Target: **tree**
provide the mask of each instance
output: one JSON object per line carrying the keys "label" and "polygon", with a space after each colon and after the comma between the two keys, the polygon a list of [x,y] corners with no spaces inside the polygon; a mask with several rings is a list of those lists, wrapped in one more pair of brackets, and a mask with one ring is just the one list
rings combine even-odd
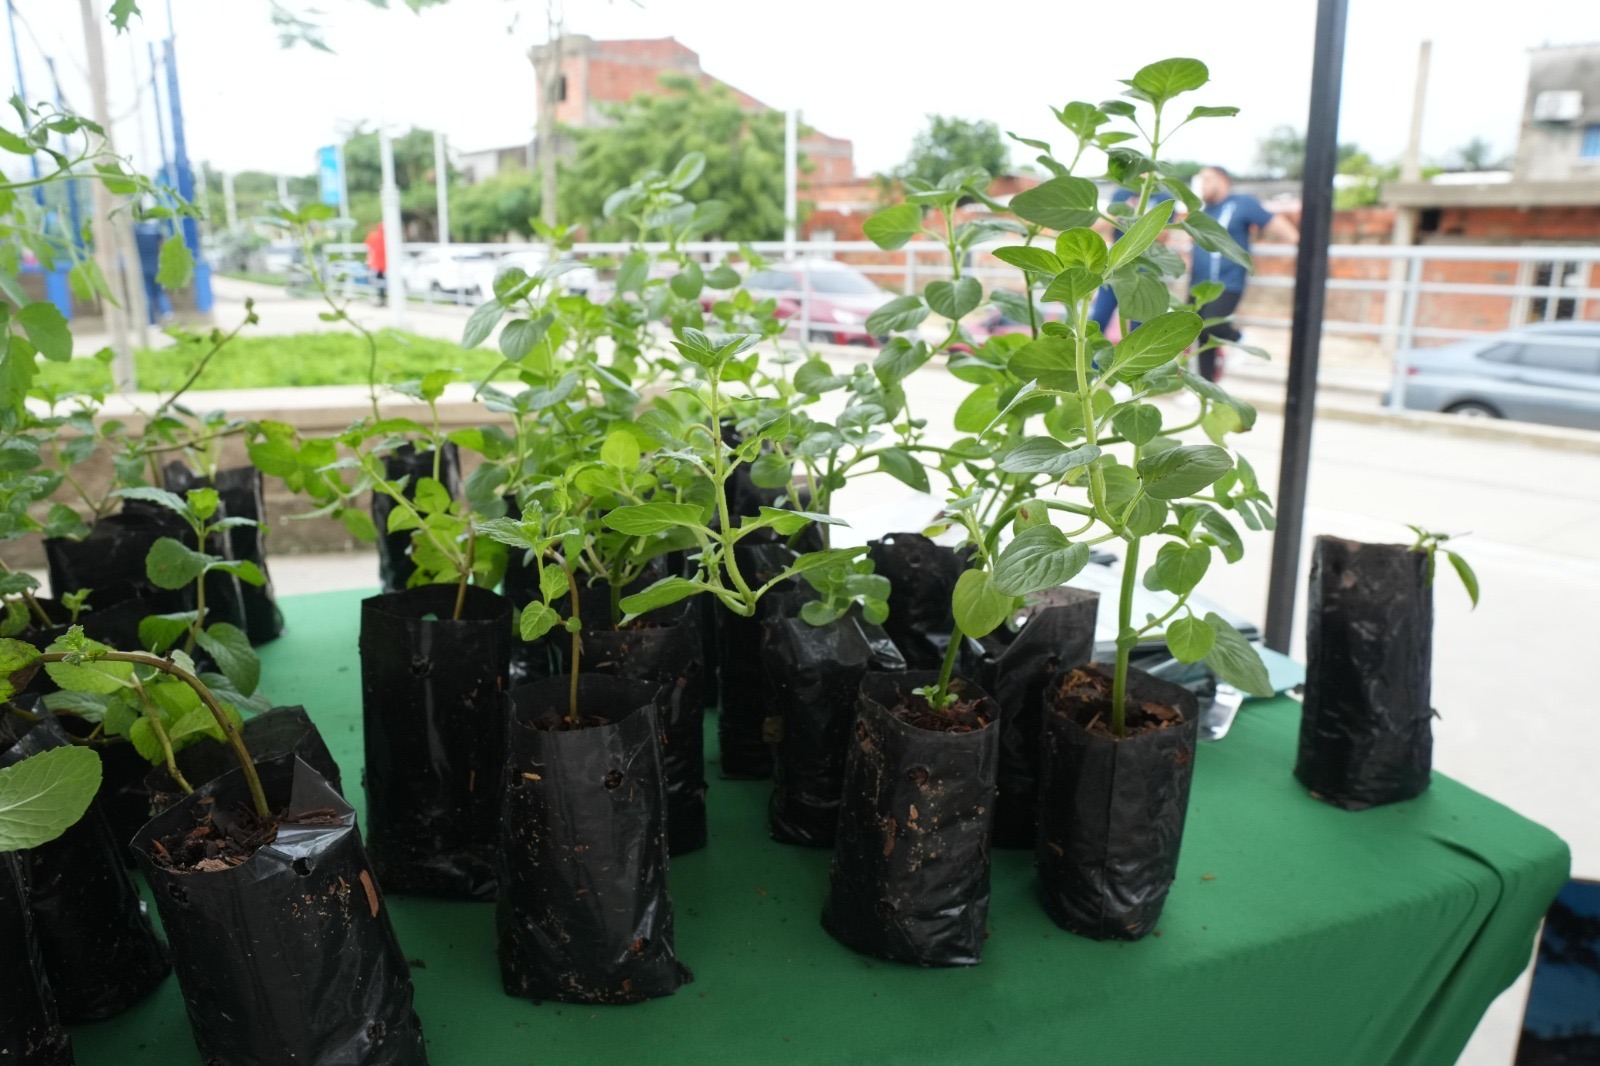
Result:
{"label": "tree", "polygon": [[979,166],[992,176],[1004,173],[1010,166],[1009,150],[997,125],[988,121],[970,121],[954,116],[929,115],[929,126],[916,135],[906,162],[894,172],[898,178],[916,178],[934,185],[947,174],[966,166]]}
{"label": "tree", "polygon": [[[1257,163],[1268,176],[1279,178],[1298,179],[1303,177],[1306,146],[1305,134],[1293,126],[1279,125],[1258,142]],[[1345,169],[1352,166],[1360,167],[1362,159],[1370,165],[1370,160],[1359,146],[1353,143],[1338,144],[1337,160],[1339,173],[1359,173],[1360,169],[1354,170]]]}
{"label": "tree", "polygon": [[720,201],[729,207],[728,223],[719,236],[731,240],[763,240],[781,237],[784,226],[784,116],[777,112],[747,112],[724,86],[705,87],[683,75],[662,76],[663,93],[641,95],[609,112],[614,125],[564,131],[574,144],[574,155],[561,165],[559,191],[560,218],[565,223],[585,226],[590,240],[624,239],[636,236],[602,217],[606,198],[650,170],[666,173],[687,153],[697,151],[706,155],[704,172],[683,194],[691,202]]}
{"label": "tree", "polygon": [[1455,150],[1454,154],[1462,170],[1470,171],[1483,171],[1503,168],[1506,164],[1506,160],[1496,154],[1493,145],[1482,137],[1474,137],[1468,142]]}
{"label": "tree", "polygon": [[451,213],[453,237],[470,242],[485,242],[512,236],[527,239],[533,235],[532,220],[540,213],[541,195],[539,176],[519,167],[509,167],[473,185],[455,186],[451,189]]}

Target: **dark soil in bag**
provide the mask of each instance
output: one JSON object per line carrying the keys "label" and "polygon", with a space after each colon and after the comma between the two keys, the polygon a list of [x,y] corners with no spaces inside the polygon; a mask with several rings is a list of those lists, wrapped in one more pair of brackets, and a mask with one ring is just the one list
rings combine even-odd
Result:
{"label": "dark soil in bag", "polygon": [[[283,632],[283,617],[277,606],[267,565],[264,530],[256,525],[231,529],[217,535],[218,544],[208,545],[206,551],[238,561],[253,561],[267,579],[260,587],[233,578],[219,586],[219,592],[238,597],[237,613],[252,644],[257,645],[276,639]],[[264,521],[263,474],[254,467],[237,467],[219,471],[215,480],[201,477],[181,462],[167,464],[163,472],[167,487],[180,494],[194,488],[211,487],[218,491],[221,501],[218,517],[244,518],[257,522]],[[227,579],[230,575],[214,573],[207,577],[208,604],[212,602],[212,578]]]}
{"label": "dark soil in bag", "polygon": [[276,824],[261,825],[253,812],[241,769],[220,777],[146,824],[134,844],[168,935],[196,1043],[203,1061],[238,1066],[277,1066],[290,1061],[344,1066],[427,1063],[421,1026],[414,1009],[408,968],[362,845],[353,809],[304,762],[285,756],[256,763]]}
{"label": "dark soil in bag", "polygon": [[783,843],[832,848],[835,838],[846,758],[861,680],[868,671],[897,671],[905,669],[900,652],[881,628],[866,623],[854,612],[820,628],[793,617],[766,619],[762,652],[769,716],[775,722],[774,787],[769,806],[769,827],[773,839]]}
{"label": "dark soil in bag", "polygon": [[[765,593],[753,617],[738,616],[719,603],[714,606],[718,656],[718,733],[723,778],[766,780],[772,776],[773,758],[767,720],[769,716],[761,656],[763,619],[791,613],[805,597],[796,579],[789,579]],[[782,542],[756,542],[753,538],[742,541],[734,548],[741,573],[747,583],[764,584],[791,564],[797,553]]]}
{"label": "dark soil in bag", "polygon": [[58,1017],[29,910],[25,875],[21,860],[15,853],[0,852],[0,1061],[37,1066],[73,1066],[70,1036]]}
{"label": "dark soil in bag", "polygon": [[1086,664],[1093,658],[1098,594],[1063,586],[1032,598],[1024,625],[1014,632],[1003,627],[981,642],[968,642],[984,649],[978,661],[964,668],[991,694],[1001,711],[1000,757],[993,841],[996,848],[1033,848],[1037,841],[1038,788],[1043,698],[1047,684],[1055,674]]}
{"label": "dark soil in bag", "polygon": [[1316,797],[1346,809],[1355,810],[1414,798],[1430,783],[1432,742],[1431,678],[1433,602],[1427,579],[1427,555],[1403,545],[1367,544],[1320,535],[1314,545],[1307,616],[1307,671],[1295,775]]}
{"label": "dark soil in bag", "polygon": [[998,707],[974,685],[960,682],[960,700],[948,711],[936,715],[912,689],[936,684],[935,672],[914,671],[903,673],[866,673],[861,684],[858,713],[848,751],[836,843],[829,873],[830,889],[822,914],[822,925],[831,935],[858,953],[923,966],[976,965],[981,959],[990,894],[990,840],[998,749]]}
{"label": "dark soil in bag", "polygon": [[510,603],[495,593],[469,586],[461,620],[451,620],[458,588],[453,585],[429,585],[363,600],[359,643],[362,675],[368,846],[377,876],[389,890],[465,899],[492,900],[499,781],[504,758],[501,695],[506,689],[512,630]]}
{"label": "dark soil in bag", "polygon": [[1043,753],[1039,798],[1039,836],[1036,858],[1044,910],[1062,928],[1093,939],[1137,940],[1155,929],[1172,883],[1179,857],[1198,741],[1198,700],[1186,689],[1130,668],[1128,683],[1127,734],[1119,740],[1109,730],[1113,668],[1094,663],[1063,675],[1050,685],[1044,697]]}
{"label": "dark soil in bag", "polygon": [[[386,494],[374,490],[370,508],[378,533],[377,545],[380,575],[384,592],[395,592],[405,589],[415,567],[409,552],[413,531],[387,532],[388,515],[397,504]],[[421,477],[433,477],[434,455],[432,451],[419,452],[408,442],[382,458],[388,481],[408,478],[403,494],[409,499],[414,499],[416,484]],[[441,454],[439,480],[454,499],[461,496],[461,476],[459,450],[455,444],[447,443]]]}
{"label": "dark soil in bag", "polygon": [[630,1004],[671,994],[693,977],[675,956],[672,900],[668,891],[667,815],[655,716],[656,694],[647,682],[583,673],[579,677],[580,727],[568,722],[570,677],[553,677],[512,691],[506,698],[509,718],[505,786],[500,817],[500,871],[497,917],[502,978],[507,994],[531,999],[600,1004]]}
{"label": "dark soil in bag", "polygon": [[[240,730],[246,748],[257,761],[284,755],[297,755],[343,796],[341,773],[316,726],[302,706],[282,706],[248,719]],[[221,776],[237,766],[233,751],[227,744],[208,738],[178,751],[176,758],[179,770],[191,788],[197,788]],[[153,812],[160,813],[181,801],[185,794],[172,779],[166,765],[158,765],[144,778]]]}
{"label": "dark soil in bag", "polygon": [[135,506],[138,501],[127,501],[121,513],[101,517],[85,539],[49,538],[44,541],[52,599],[85,588],[92,590],[89,602],[96,612],[139,596],[149,601],[154,613],[170,613],[194,608],[192,593],[163,590],[148,580],[145,560],[154,542],[165,535],[194,547],[194,536],[185,522],[175,514],[156,505]]}
{"label": "dark soil in bag", "polygon": [[[44,965],[62,1020],[70,1024],[112,1017],[148,996],[170,972],[165,950],[141,908],[140,896],[123,863],[123,842],[116,837],[98,804],[92,804],[81,819],[57,839],[19,854],[28,877],[31,910]],[[67,734],[53,717],[30,726],[13,717],[0,721],[0,767],[13,765],[26,757],[70,744]]]}
{"label": "dark soil in bag", "polygon": [[883,626],[900,649],[910,670],[939,670],[954,627],[951,599],[956,582],[969,565],[968,554],[936,543],[919,533],[895,533],[869,543],[868,555],[877,574],[890,579],[889,615]]}
{"label": "dark soil in bag", "polygon": [[[676,856],[703,848],[707,841],[704,724],[706,697],[701,635],[694,602],[676,604],[640,617],[624,629],[609,628],[609,585],[581,589],[580,600],[584,624],[580,673],[594,673],[647,682],[656,696],[656,716],[660,734],[663,771],[667,796],[669,851]],[[549,645],[554,653],[551,676],[570,676],[571,636],[553,631]]]}

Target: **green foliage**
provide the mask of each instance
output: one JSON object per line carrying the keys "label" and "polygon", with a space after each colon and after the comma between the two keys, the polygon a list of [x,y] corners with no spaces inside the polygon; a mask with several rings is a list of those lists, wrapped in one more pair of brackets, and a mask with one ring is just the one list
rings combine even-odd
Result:
{"label": "green foliage", "polygon": [[1455,535],[1432,532],[1415,525],[1407,525],[1417,537],[1411,548],[1427,555],[1426,581],[1429,587],[1434,583],[1437,556],[1441,553],[1447,558],[1467,593],[1474,609],[1479,603],[1480,587],[1476,574],[1466,559],[1453,550],[1442,546]]}
{"label": "green foliage", "polygon": [[535,234],[533,222],[541,210],[541,183],[538,175],[520,167],[508,167],[474,184],[454,186],[450,191],[450,209],[452,236],[456,239],[472,242],[486,242],[504,238],[527,239]]}
{"label": "green foliage", "polygon": [[890,583],[887,578],[874,573],[874,563],[864,556],[840,556],[830,563],[805,569],[801,576],[819,596],[803,605],[799,616],[813,627],[827,625],[842,617],[854,607],[858,607],[864,620],[870,624],[881,625],[889,616]]}
{"label": "green foliage", "polygon": [[100,756],[88,748],[67,746],[41,752],[0,770],[0,853],[37,847],[60,836],[82,817],[98,791],[101,780]]}
{"label": "green foliage", "polygon": [[968,168],[978,168],[994,176],[1008,171],[1011,157],[998,125],[988,121],[972,121],[953,116],[929,115],[927,127],[916,135],[906,161],[893,174],[902,179],[910,178],[931,185],[937,185],[950,174]]}

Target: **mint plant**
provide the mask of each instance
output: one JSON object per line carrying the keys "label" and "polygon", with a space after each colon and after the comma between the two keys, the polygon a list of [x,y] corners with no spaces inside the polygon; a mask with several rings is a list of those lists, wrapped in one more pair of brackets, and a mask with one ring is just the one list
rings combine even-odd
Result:
{"label": "mint plant", "polygon": [[100,787],[102,772],[99,756],[86,747],[66,746],[40,752],[0,770],[0,853],[35,848],[61,836],[86,813]]}
{"label": "mint plant", "polygon": [[1431,532],[1417,525],[1406,525],[1417,537],[1410,550],[1426,553],[1427,558],[1426,585],[1431,588],[1434,582],[1437,556],[1442,553],[1448,560],[1468,594],[1474,610],[1479,602],[1480,586],[1475,573],[1465,558],[1455,551],[1444,547],[1455,535]]}

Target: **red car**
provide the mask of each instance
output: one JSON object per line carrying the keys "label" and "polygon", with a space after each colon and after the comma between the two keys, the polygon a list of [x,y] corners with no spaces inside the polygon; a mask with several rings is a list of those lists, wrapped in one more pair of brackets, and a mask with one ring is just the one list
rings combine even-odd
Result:
{"label": "red car", "polygon": [[[787,336],[799,337],[803,328],[809,342],[877,346],[883,340],[868,333],[864,324],[871,313],[894,298],[859,270],[834,260],[814,258],[781,263],[751,274],[742,287],[756,298],[776,298],[778,318],[788,320]],[[809,283],[809,300],[805,291],[807,279]]]}

